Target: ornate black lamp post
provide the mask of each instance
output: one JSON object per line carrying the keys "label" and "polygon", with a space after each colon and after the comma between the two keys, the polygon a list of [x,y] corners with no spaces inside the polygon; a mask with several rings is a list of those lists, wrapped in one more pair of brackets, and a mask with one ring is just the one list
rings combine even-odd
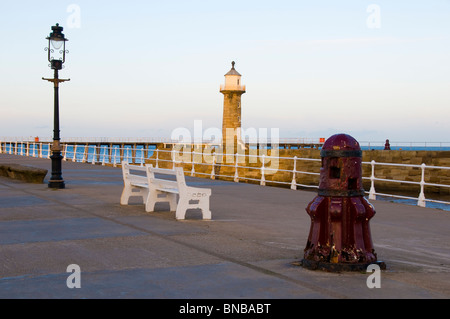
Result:
{"label": "ornate black lamp post", "polygon": [[54,119],[53,142],[51,149],[52,153],[50,157],[52,162],[52,168],[51,177],[47,186],[50,188],[61,189],[66,187],[62,175],[62,160],[60,140],[59,115],[59,83],[61,82],[70,81],[70,79],[59,79],[58,75],[58,71],[62,69],[65,61],[65,56],[68,52],[65,48],[65,44],[67,40],[62,32],[64,29],[57,24],[51,27],[52,31],[47,39],[48,41],[48,45],[45,49],[48,53],[48,61],[50,62],[50,66],[54,71],[54,78],[41,78],[54,83]]}

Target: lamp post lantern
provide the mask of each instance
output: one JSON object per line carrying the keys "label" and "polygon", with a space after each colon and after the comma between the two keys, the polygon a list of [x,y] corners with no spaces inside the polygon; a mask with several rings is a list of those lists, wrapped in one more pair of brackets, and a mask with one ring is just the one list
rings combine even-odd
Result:
{"label": "lamp post lantern", "polygon": [[65,44],[67,40],[62,32],[63,28],[57,23],[56,25],[51,27],[52,31],[46,39],[48,40],[48,45],[45,49],[48,53],[48,60],[51,64],[49,65],[54,71],[54,78],[41,78],[54,83],[54,119],[53,142],[51,149],[52,153],[51,157],[52,168],[51,177],[48,184],[48,188],[62,189],[66,187],[62,175],[62,160],[60,140],[59,115],[59,83],[71,80],[69,79],[59,79],[58,71],[62,69],[65,61],[65,56],[68,52],[65,48]]}

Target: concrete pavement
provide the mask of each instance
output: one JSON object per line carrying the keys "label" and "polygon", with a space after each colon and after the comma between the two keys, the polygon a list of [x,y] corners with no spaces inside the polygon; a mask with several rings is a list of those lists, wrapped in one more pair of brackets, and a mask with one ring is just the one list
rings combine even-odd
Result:
{"label": "concrete pavement", "polygon": [[[197,211],[188,212],[186,221],[176,221],[174,212],[168,212],[168,205],[160,204],[156,213],[145,213],[143,205],[136,201],[128,206],[120,206],[119,200],[123,185],[121,169],[81,163],[63,162],[63,176],[66,182],[66,190],[50,190],[46,184],[31,184],[0,177],[0,298],[139,298],[222,299],[249,298],[254,299],[367,298],[450,298],[450,212],[381,201],[371,201],[377,212],[371,223],[372,236],[378,258],[386,263],[388,269],[381,272],[381,288],[368,288],[366,284],[369,273],[331,273],[308,270],[298,266],[309,232],[310,220],[304,209],[316,194],[312,192],[198,178],[186,177],[188,185],[212,188],[211,204],[212,221],[203,221]],[[0,163],[16,163],[50,170],[50,160],[0,154]],[[72,274],[66,270],[73,263],[81,268],[81,288],[68,289],[66,280]]]}

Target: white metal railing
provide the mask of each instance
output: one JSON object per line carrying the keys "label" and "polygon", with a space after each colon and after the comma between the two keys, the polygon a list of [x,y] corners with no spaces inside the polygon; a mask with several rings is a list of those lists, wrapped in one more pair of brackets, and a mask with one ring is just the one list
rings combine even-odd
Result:
{"label": "white metal railing", "polygon": [[[426,201],[439,203],[444,204],[450,204],[449,202],[437,200],[429,199],[425,199],[425,186],[432,186],[439,187],[450,188],[450,185],[444,184],[433,183],[429,183],[425,181],[425,172],[426,168],[431,169],[450,170],[450,167],[435,166],[431,166],[424,164],[419,165],[409,164],[387,163],[378,163],[373,160],[370,162],[363,162],[363,164],[367,164],[371,165],[371,176],[364,179],[370,179],[371,183],[369,194],[369,199],[376,199],[376,195],[388,196],[393,197],[407,199],[417,199],[411,197],[391,194],[377,193],[375,189],[375,181],[380,181],[398,183],[411,184],[420,186],[420,191],[417,204],[418,206],[425,207],[426,205]],[[375,177],[375,167],[376,165],[418,168],[422,169],[421,170],[421,178],[420,182],[380,178]]]}
{"label": "white metal railing", "polygon": [[[142,137],[138,138],[134,137],[65,137],[61,139],[61,143],[102,144],[100,143],[111,144],[119,144],[160,143],[181,144],[186,143],[179,140],[165,137]],[[273,140],[269,137],[264,139],[260,137],[254,140],[247,136],[243,136],[244,143],[267,144],[323,144],[323,138],[278,138]],[[29,142],[30,143],[52,143],[54,138],[48,137],[34,137],[30,136],[28,137],[0,137],[0,141],[23,143]],[[220,145],[223,142],[219,139],[206,139],[202,138],[200,139],[193,139],[189,142],[196,143]]]}
{"label": "white metal railing", "polygon": [[[90,143],[95,144],[104,143],[108,144],[145,143],[179,143],[179,140],[165,137],[63,137],[61,140],[62,143]],[[390,141],[391,149],[414,150],[420,149],[427,150],[450,150],[450,142],[445,142],[441,141],[433,142]],[[274,141],[274,144],[323,144],[326,138],[297,138],[281,137]],[[16,136],[14,137],[0,137],[0,141],[5,142],[19,143],[30,142],[52,143],[53,139],[50,137]],[[386,141],[359,141],[359,143],[363,149],[383,149]],[[191,141],[194,143],[207,143],[220,144],[220,140],[212,140],[202,139],[199,141]],[[270,138],[265,139],[259,139],[256,143],[263,143],[271,144],[272,142]],[[251,141],[245,140],[246,143]]]}
{"label": "white metal railing", "polygon": [[[237,182],[244,180],[257,182],[261,185],[267,185],[266,177],[270,175],[274,176],[269,183],[289,185],[294,190],[300,187],[318,188],[318,185],[302,183],[301,175],[320,175],[320,172],[306,171],[298,169],[300,161],[308,161],[321,162],[319,158],[280,157],[265,155],[224,154],[217,152],[213,152],[208,155],[200,152],[137,148],[104,145],[100,147],[93,145],[62,144],[62,155],[64,161],[69,161],[116,166],[125,160],[129,163],[143,165],[150,162],[157,167],[163,163],[174,166],[179,163],[192,165],[189,172],[191,176],[206,176],[212,179],[219,177],[225,177],[230,178]],[[418,206],[425,207],[427,202],[433,202],[443,204],[450,204],[450,202],[425,198],[425,186],[450,188],[448,184],[426,182],[426,170],[438,170],[449,171],[450,167],[392,163],[383,163],[372,161],[370,162],[362,162],[362,164],[371,166],[371,176],[363,176],[363,180],[370,180],[371,185],[368,194],[369,199],[376,199],[377,195],[405,199],[416,200]],[[50,158],[51,143],[21,142],[0,142],[0,153],[35,157],[40,158]],[[421,177],[419,181],[400,180],[376,177],[376,170],[377,166],[391,166],[411,168],[417,168],[421,170]],[[400,183],[416,185],[420,188],[418,197],[403,196],[376,192],[375,185],[376,181],[391,183]],[[294,169],[272,168],[267,162],[285,160],[292,161],[292,165],[285,165]],[[216,165],[227,167],[234,171],[234,175],[225,175],[216,173]],[[245,174],[239,174],[242,169],[259,171],[258,178],[250,177]],[[290,172],[291,179],[287,180],[276,179],[276,172]],[[258,167],[247,165],[248,162],[257,163]],[[207,166],[206,170],[195,170],[201,166]],[[231,163],[223,160],[230,157],[234,159]],[[170,156],[161,156],[166,153],[170,153]]]}

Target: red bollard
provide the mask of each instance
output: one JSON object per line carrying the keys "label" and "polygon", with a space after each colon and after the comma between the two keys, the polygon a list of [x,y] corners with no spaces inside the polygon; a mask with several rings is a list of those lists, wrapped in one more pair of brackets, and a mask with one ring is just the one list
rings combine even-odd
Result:
{"label": "red bollard", "polygon": [[351,136],[344,134],[336,134],[326,140],[321,151],[322,162],[318,195],[309,204],[306,209],[311,218],[311,224],[310,231],[302,262],[302,266],[309,269],[318,269],[330,271],[365,271],[370,264],[378,264],[382,270],[386,268],[384,262],[379,262],[373,247],[369,223],[370,219],[376,214],[373,207],[364,197],[364,191],[362,183],[362,153],[359,143]]}

